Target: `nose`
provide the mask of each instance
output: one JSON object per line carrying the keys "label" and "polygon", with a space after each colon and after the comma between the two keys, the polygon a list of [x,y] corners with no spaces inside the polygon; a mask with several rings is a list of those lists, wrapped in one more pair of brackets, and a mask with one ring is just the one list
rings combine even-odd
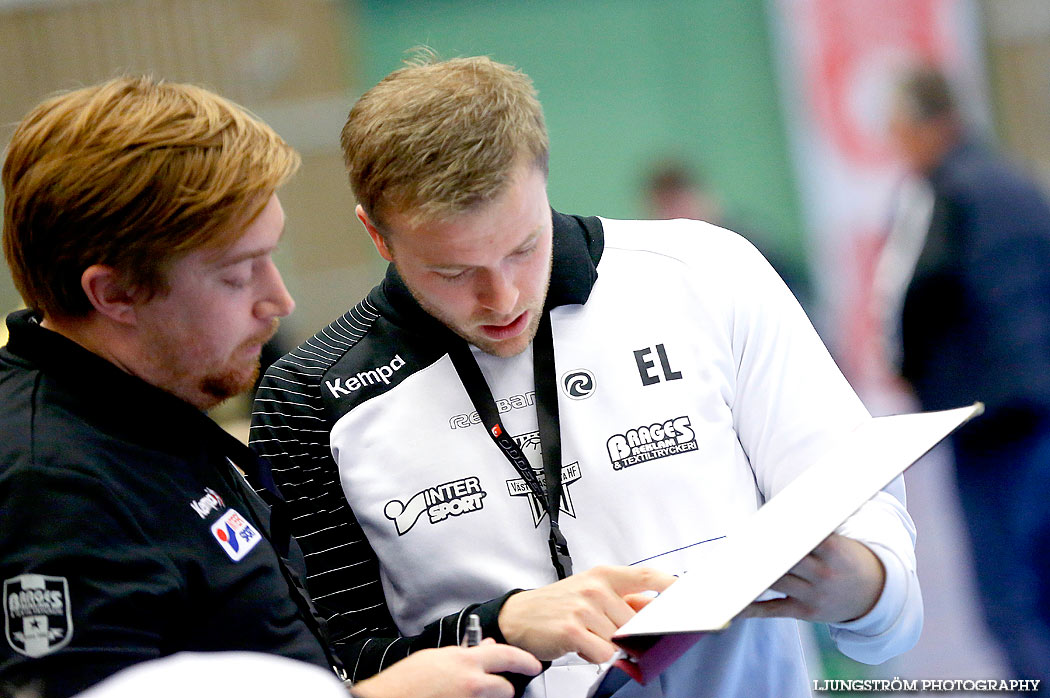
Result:
{"label": "nose", "polygon": [[501,269],[484,274],[478,294],[479,303],[487,310],[502,314],[509,314],[515,309],[519,295],[519,290],[512,280]]}
{"label": "nose", "polygon": [[283,317],[288,315],[295,309],[295,302],[289,293],[275,264],[270,260],[267,265],[265,282],[265,291],[261,299],[257,301],[254,307],[254,314],[260,319],[268,320],[274,317]]}

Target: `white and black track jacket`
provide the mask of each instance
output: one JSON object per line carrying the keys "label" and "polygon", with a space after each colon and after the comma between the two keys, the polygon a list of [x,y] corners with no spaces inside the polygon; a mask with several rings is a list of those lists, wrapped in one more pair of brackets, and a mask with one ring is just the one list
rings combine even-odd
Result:
{"label": "white and black track jacket", "polygon": [[[689,568],[691,551],[725,535],[731,524],[751,514],[821,454],[830,439],[870,418],[781,280],[749,243],[733,233],[696,221],[636,222],[554,215],[554,263],[549,297],[559,386],[564,494],[560,518],[577,572],[599,564],[656,566],[677,573]],[[457,642],[463,612],[479,602],[486,633],[500,638],[496,617],[507,592],[554,582],[543,509],[486,433],[445,351],[457,338],[422,311],[392,269],[365,300],[270,368],[256,399],[251,444],[272,462],[274,476],[293,509],[296,535],[306,554],[309,590],[328,620],[349,671],[361,679],[416,648]],[[619,695],[808,696],[808,681],[795,620],[746,620],[700,641],[654,685],[626,687]],[[911,647],[921,627],[922,603],[915,572],[913,524],[905,509],[903,483],[899,478],[850,519],[839,531],[869,544],[887,568],[887,587],[872,613],[831,630],[841,651],[861,661],[879,662]],[[540,471],[531,348],[515,358],[498,358],[474,351],[508,430]],[[595,675],[566,658],[530,685],[529,696],[582,696]]]}

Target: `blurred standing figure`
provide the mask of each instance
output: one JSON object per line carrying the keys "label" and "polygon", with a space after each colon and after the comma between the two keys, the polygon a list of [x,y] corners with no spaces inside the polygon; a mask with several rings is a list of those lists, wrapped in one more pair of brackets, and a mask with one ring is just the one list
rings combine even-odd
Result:
{"label": "blurred standing figure", "polygon": [[899,83],[891,122],[892,137],[918,179],[903,192],[909,200],[891,233],[878,275],[899,343],[900,374],[911,384],[924,409],[953,408],[979,399],[987,404],[986,416],[957,433],[954,442],[960,496],[974,548],[979,588],[988,622],[1018,675],[1043,678],[1050,674],[1050,519],[1044,499],[1050,488],[1050,206],[1037,185],[1001,157],[977,143],[967,132],[946,77],[925,67],[908,73]]}
{"label": "blurred standing figure", "polygon": [[674,160],[667,160],[655,164],[651,169],[645,184],[646,205],[648,214],[652,219],[661,220],[680,218],[699,220],[719,224],[723,217],[721,201],[706,186],[703,178],[685,164]]}
{"label": "blurred standing figure", "polygon": [[703,221],[737,232],[754,244],[775,269],[803,307],[808,309],[810,298],[808,278],[804,265],[795,264],[766,244],[767,236],[756,235],[752,227],[726,214],[721,200],[708,185],[705,177],[683,162],[673,159],[656,162],[651,168],[644,185],[645,206],[647,215],[654,220],[664,220],[682,218]]}

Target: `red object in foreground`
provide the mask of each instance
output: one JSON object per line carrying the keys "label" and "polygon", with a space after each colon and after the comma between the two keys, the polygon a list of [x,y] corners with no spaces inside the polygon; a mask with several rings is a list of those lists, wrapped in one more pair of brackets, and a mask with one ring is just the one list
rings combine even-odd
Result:
{"label": "red object in foreground", "polygon": [[643,685],[660,674],[706,633],[698,632],[695,633],[675,633],[663,635],[651,635],[631,636],[612,640],[628,654],[628,658],[619,660],[614,664],[638,682]]}

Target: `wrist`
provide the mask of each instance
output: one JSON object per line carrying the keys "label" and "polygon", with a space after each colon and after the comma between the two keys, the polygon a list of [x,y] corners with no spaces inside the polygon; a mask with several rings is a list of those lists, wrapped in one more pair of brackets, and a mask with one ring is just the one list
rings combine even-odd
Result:
{"label": "wrist", "polygon": [[506,644],[512,644],[505,635],[501,620],[502,611],[508,600],[525,589],[514,589],[499,597],[480,605],[471,611],[478,614],[480,618],[484,637],[492,637],[497,643]]}

